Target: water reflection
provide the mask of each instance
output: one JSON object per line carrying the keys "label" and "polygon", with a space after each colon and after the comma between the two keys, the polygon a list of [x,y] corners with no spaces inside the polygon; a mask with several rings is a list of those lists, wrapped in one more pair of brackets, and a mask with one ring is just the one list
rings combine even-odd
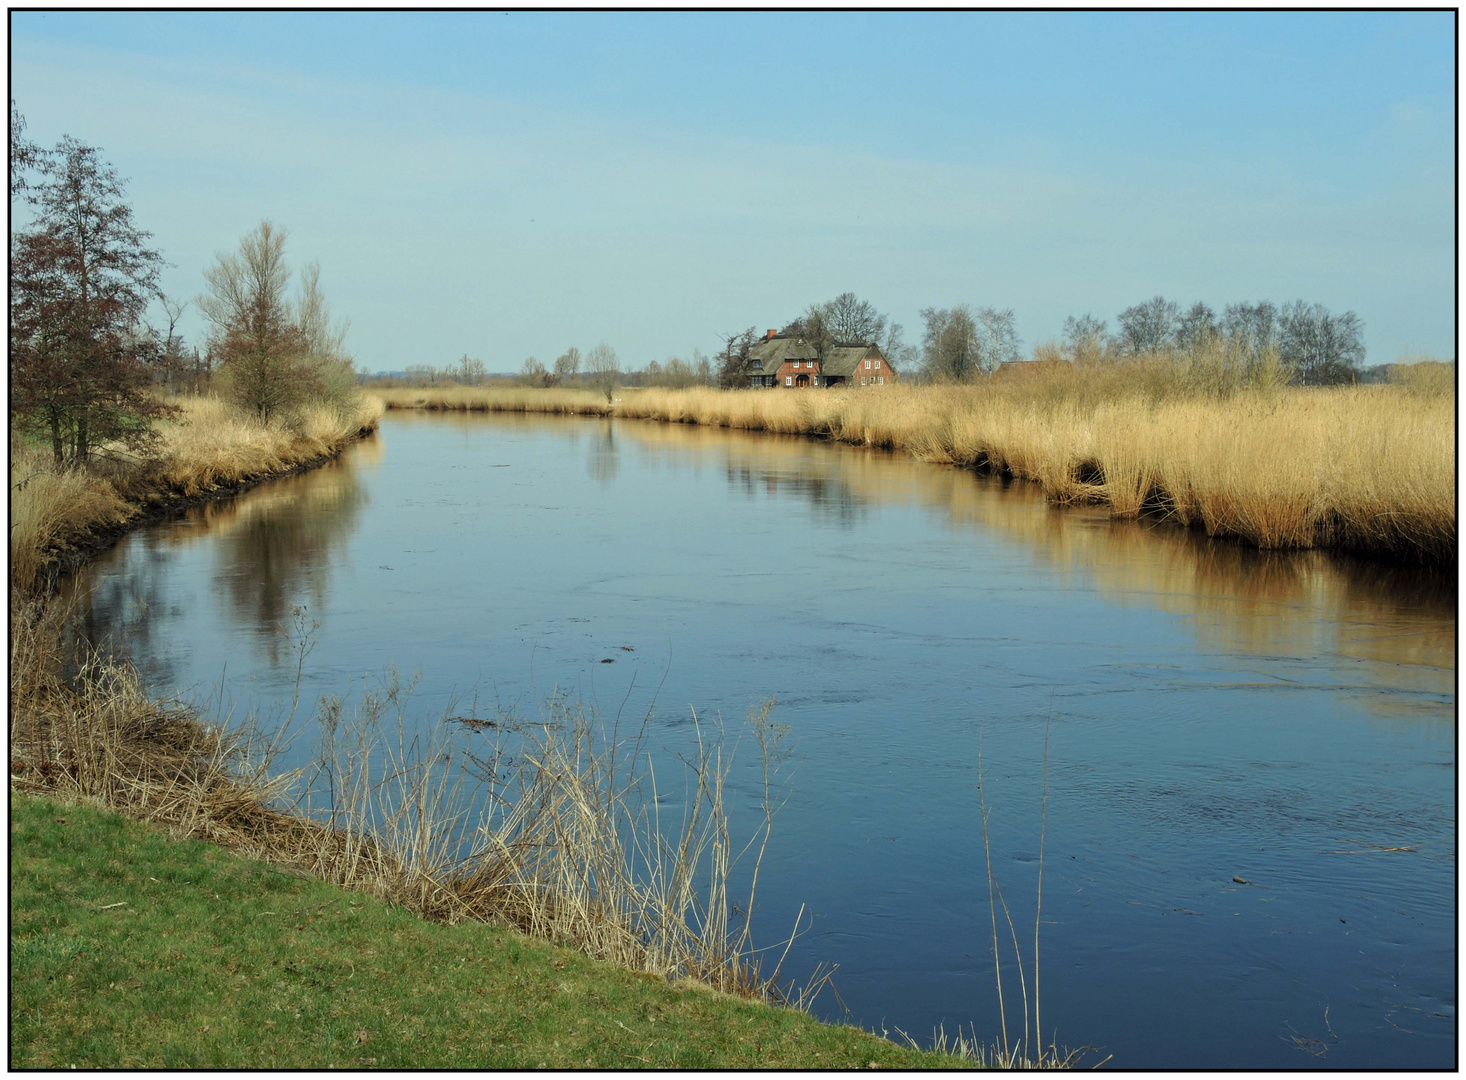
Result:
{"label": "water reflection", "polygon": [[808,502],[817,520],[850,529],[860,520],[866,509],[866,503],[845,483],[818,470],[805,470],[799,463],[778,467],[729,460],[724,471],[729,487],[750,499],[765,497],[771,499],[791,497]]}
{"label": "water reflection", "polygon": [[610,484],[616,479],[619,468],[615,438],[615,422],[607,418],[599,424],[592,441],[588,462],[589,475],[604,487]]}
{"label": "water reflection", "polygon": [[324,608],[333,555],[342,547],[358,523],[367,496],[348,465],[338,460],[327,466],[319,477],[301,477],[285,482],[261,498],[229,504],[212,524],[218,538],[218,561],[212,578],[217,592],[229,600],[240,622],[261,628],[260,641],[273,667],[279,662],[282,649],[289,649],[292,609],[298,605]]}
{"label": "water reflection", "polygon": [[149,683],[173,683],[170,649],[152,647],[153,640],[168,641],[172,625],[195,599],[184,594],[169,572],[171,551],[207,540],[213,541],[212,594],[226,601],[239,624],[254,628],[254,639],[273,668],[292,646],[292,612],[296,606],[325,607],[333,562],[357,527],[368,496],[356,470],[380,460],[381,446],[375,439],[312,472],[270,482],[241,499],[227,499],[192,507],[173,522],[148,530],[119,554],[127,563],[124,572],[81,576],[68,584],[72,631],[84,642],[112,647],[124,640]]}
{"label": "water reflection", "polygon": [[[1112,520],[1101,508],[1061,509],[1049,505],[1034,487],[912,461],[904,456],[858,448],[831,449],[809,440],[685,426],[631,422],[621,424],[622,436],[670,462],[720,461],[730,488],[749,497],[781,493],[803,499],[819,514],[848,526],[870,505],[915,503],[941,515],[953,525],[999,533],[1020,543],[1034,560],[1067,576],[1072,587],[1091,587],[1115,604],[1148,606],[1188,618],[1201,645],[1227,653],[1307,659],[1330,650],[1369,666],[1359,683],[1405,684],[1425,695],[1450,700],[1454,693],[1455,631],[1453,582],[1438,572],[1371,562],[1318,551],[1262,552],[1159,523]],[[1415,713],[1421,702],[1396,693],[1362,690],[1372,711],[1390,715]]]}

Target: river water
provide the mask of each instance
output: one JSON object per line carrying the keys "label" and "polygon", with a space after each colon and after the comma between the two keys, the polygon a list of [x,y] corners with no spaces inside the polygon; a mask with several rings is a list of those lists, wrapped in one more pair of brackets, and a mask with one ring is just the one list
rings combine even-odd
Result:
{"label": "river water", "polygon": [[[784,970],[801,977],[823,961],[839,968],[816,1013],[927,1040],[938,1024],[996,1039],[1000,1025],[976,762],[982,757],[993,869],[1030,965],[1042,835],[1041,996],[1045,1041],[1100,1047],[1116,1067],[1447,1067],[1456,1064],[1455,580],[1316,553],[1258,553],[1154,524],[1113,522],[1101,511],[1050,508],[1032,488],[876,452],[806,440],[632,421],[390,413],[378,433],[321,470],[272,483],[130,535],[77,577],[77,621],[93,640],[120,639],[152,687],[207,701],[212,712],[280,711],[296,681],[292,609],[320,624],[304,667],[304,699],[346,693],[389,668],[422,672],[412,707],[426,717],[473,698],[528,715],[557,687],[608,713],[654,709],[653,740],[669,754],[686,745],[691,710],[736,726],[752,702],[774,696],[796,766],[759,884],[754,931],[768,945],[806,916]],[[744,749],[735,773],[734,826],[753,827],[756,764]],[[1023,1011],[1009,928],[999,907],[1010,1038]],[[1043,812],[1045,735],[1049,738],[1047,817]]]}

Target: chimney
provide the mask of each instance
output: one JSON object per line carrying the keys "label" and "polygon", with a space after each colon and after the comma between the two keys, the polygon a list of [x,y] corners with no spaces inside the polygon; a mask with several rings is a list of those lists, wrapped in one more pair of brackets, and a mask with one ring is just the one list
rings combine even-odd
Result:
{"label": "chimney", "polygon": [[777,333],[776,329],[771,328],[766,331],[766,341],[775,337]]}

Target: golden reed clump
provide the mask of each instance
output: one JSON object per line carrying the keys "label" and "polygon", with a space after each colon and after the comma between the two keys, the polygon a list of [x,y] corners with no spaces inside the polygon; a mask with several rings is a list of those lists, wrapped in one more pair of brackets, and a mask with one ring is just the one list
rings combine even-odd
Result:
{"label": "golden reed clump", "polygon": [[1240,388],[1219,372],[1155,363],[1093,365],[1045,364],[1023,377],[970,384],[810,390],[622,389],[613,405],[588,390],[509,387],[457,387],[379,390],[386,407],[605,415],[813,436],[909,452],[923,460],[967,467],[988,467],[1039,483],[1052,501],[1106,503],[1119,518],[1152,511],[1261,548],[1341,547],[1431,563],[1452,564],[1455,558],[1455,399],[1450,382],[1331,388]]}

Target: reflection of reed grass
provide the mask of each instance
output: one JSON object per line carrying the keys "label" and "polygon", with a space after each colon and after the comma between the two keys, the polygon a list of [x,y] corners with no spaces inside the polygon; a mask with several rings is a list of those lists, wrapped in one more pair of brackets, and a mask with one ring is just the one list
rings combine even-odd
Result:
{"label": "reflection of reed grass", "polygon": [[89,470],[58,470],[49,451],[11,439],[10,535],[11,584],[29,590],[66,555],[99,534],[116,528],[154,508],[230,490],[312,464],[336,453],[355,436],[376,426],[383,407],[377,399],[365,395],[355,411],[346,415],[324,407],[307,409],[289,425],[263,424],[215,398],[175,398],[183,413],[177,420],[159,425],[163,441],[151,457],[139,461],[109,456],[105,447]]}
{"label": "reflection of reed grass", "polygon": [[[1153,365],[1137,364],[1088,369],[1060,366],[1026,379],[957,386],[893,386],[873,392],[850,389],[806,392],[628,389],[610,410],[620,416],[757,431],[824,436],[859,445],[906,450],[925,460],[971,467],[989,466],[1038,483],[1053,502],[1104,502],[1121,518],[1161,509],[1181,523],[1264,548],[1341,547],[1449,564],[1455,553],[1454,397],[1386,386],[1321,389],[1285,388],[1204,394],[1168,378]],[[585,391],[454,387],[380,392],[388,408],[408,408],[606,414],[605,400]]]}

